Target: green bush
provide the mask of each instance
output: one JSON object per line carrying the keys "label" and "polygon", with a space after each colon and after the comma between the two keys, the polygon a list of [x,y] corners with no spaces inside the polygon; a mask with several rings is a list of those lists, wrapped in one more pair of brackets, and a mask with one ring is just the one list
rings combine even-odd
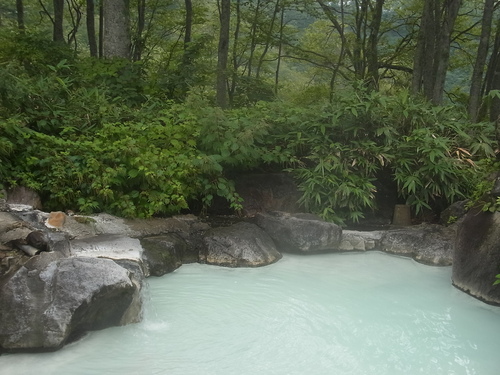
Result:
{"label": "green bush", "polygon": [[296,108],[282,119],[289,124],[290,131],[281,137],[297,160],[296,165],[288,170],[297,177],[303,195],[300,201],[305,208],[321,215],[326,219],[341,222],[359,220],[367,209],[374,208],[374,183],[381,174],[389,174],[397,184],[400,197],[413,207],[416,213],[439,203],[449,204],[470,194],[474,185],[476,161],[482,158],[494,155],[492,142],[493,130],[491,123],[470,124],[454,107],[434,107],[403,92],[398,95],[390,96],[358,89],[349,94],[337,98],[331,106],[302,109]]}

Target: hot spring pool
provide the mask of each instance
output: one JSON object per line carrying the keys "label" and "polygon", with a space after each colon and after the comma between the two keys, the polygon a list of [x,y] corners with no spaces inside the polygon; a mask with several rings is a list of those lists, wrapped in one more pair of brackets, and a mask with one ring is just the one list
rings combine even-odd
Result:
{"label": "hot spring pool", "polygon": [[461,374],[500,375],[500,308],[485,305],[450,286],[451,267],[439,268],[421,265],[411,260],[373,252],[366,253],[299,256],[286,254],[281,261],[268,267],[249,269],[232,269],[195,264],[185,265],[173,273],[160,278],[150,278],[146,298],[145,317],[142,323],[95,332],[57,352],[40,354],[16,354],[0,356],[0,375],[138,374],[193,375],[254,375],[259,374],[336,375]]}

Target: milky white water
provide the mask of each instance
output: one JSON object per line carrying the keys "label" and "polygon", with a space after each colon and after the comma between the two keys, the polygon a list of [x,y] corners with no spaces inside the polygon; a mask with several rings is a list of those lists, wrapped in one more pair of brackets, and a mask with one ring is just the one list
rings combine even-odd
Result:
{"label": "milky white water", "polygon": [[266,267],[250,269],[232,269],[195,264],[183,266],[173,273],[160,278],[150,278],[144,321],[138,324],[95,332],[55,353],[0,355],[0,375],[48,375],[97,374],[234,375],[259,374],[336,375],[461,374],[500,375],[500,308],[486,305],[453,288],[450,283],[451,269],[424,266],[407,259],[371,252],[370,253],[314,255],[309,256],[287,255],[277,263]]}

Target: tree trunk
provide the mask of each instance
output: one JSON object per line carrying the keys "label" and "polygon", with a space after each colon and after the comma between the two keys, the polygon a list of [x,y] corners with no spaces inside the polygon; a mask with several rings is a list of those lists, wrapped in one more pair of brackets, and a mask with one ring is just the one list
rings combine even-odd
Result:
{"label": "tree trunk", "polygon": [[95,7],[94,0],[86,0],[86,21],[88,41],[89,43],[90,56],[97,57],[98,53],[98,48],[96,40],[95,19]]}
{"label": "tree trunk", "polygon": [[250,53],[248,64],[248,77],[250,77],[252,72],[252,70],[253,58],[256,46],[257,31],[257,27],[258,21],[260,14],[260,10],[261,0],[257,0],[254,16],[252,23],[251,32]]}
{"label": "tree trunk", "polygon": [[227,80],[228,76],[227,67],[229,47],[230,19],[230,8],[231,0],[220,0],[220,31],[218,49],[217,79],[216,82],[216,97],[217,105],[223,108],[228,108],[228,97]]}
{"label": "tree trunk", "polygon": [[461,0],[425,0],[424,5],[414,60],[412,84],[412,92],[415,94],[423,91],[424,96],[434,104],[438,105],[442,103],[447,69],[449,64],[451,37],[461,4]]}
{"label": "tree trunk", "polygon": [[130,23],[129,0],[107,0],[103,2],[103,19],[104,23],[103,32],[103,56],[106,58],[120,57],[129,59],[130,57],[131,40],[130,33]]}
{"label": "tree trunk", "polygon": [[230,87],[228,91],[229,105],[232,106],[238,80],[238,71],[240,64],[238,56],[239,37],[241,22],[241,13],[240,0],[236,0],[236,6],[235,13],[236,17],[235,28],[233,36],[232,59],[232,74]]}
{"label": "tree trunk", "polygon": [[489,44],[491,34],[491,30],[494,6],[494,0],[485,0],[481,25],[482,25],[481,34],[476,57],[474,68],[471,79],[470,95],[469,98],[468,109],[469,117],[472,122],[478,122],[478,114],[481,103],[481,90],[483,79],[483,75],[486,63]]}
{"label": "tree trunk", "polygon": [[104,46],[103,48],[104,42],[103,43],[104,37],[104,12],[102,2],[101,0],[99,3],[99,36],[98,40],[99,58],[103,58],[104,56]]}
{"label": "tree trunk", "polygon": [[53,41],[58,42],[65,42],[64,33],[63,23],[64,9],[64,0],[53,0],[54,13],[53,34]]}
{"label": "tree trunk", "polygon": [[262,66],[266,55],[270,47],[272,40],[273,32],[277,17],[280,10],[280,0],[276,0],[275,6],[273,12],[272,18],[270,24],[266,37],[266,40],[264,50],[259,58],[258,63],[256,70],[256,78],[259,79]]}
{"label": "tree trunk", "polygon": [[438,105],[442,104],[446,75],[448,69],[450,54],[450,48],[455,22],[458,15],[459,8],[461,7],[462,1],[460,0],[449,0],[445,6],[443,22],[441,28],[441,38],[438,42],[438,45],[436,49],[437,56],[436,57],[436,77],[431,100],[433,104]]}
{"label": "tree trunk", "polygon": [[284,22],[285,8],[284,4],[281,4],[280,24],[279,33],[279,37],[278,52],[276,68],[275,75],[275,81],[274,92],[276,96],[278,94],[279,86],[279,80],[281,64],[282,54],[283,44],[283,40]]}
{"label": "tree trunk", "polygon": [[23,0],[16,0],[16,4],[17,18],[18,29],[22,32],[24,32],[25,28],[24,17],[24,7]]}
{"label": "tree trunk", "polygon": [[145,23],[146,0],[137,0],[137,12],[138,16],[137,21],[137,29],[133,49],[133,61],[141,61],[142,55],[145,45],[144,35]]}
{"label": "tree trunk", "polygon": [[82,8],[83,4],[79,1],[75,0],[67,0],[68,9],[71,22],[71,29],[68,34],[67,41],[68,45],[73,44],[75,52],[78,48],[78,41],[77,34],[80,27],[81,22],[82,18]]}
{"label": "tree trunk", "polygon": [[367,77],[366,79],[369,87],[378,91],[379,83],[379,72],[378,45],[381,22],[382,20],[383,8],[385,0],[377,0],[375,7],[372,13],[371,21],[369,26],[370,30],[366,52],[367,66]]}
{"label": "tree trunk", "polygon": [[193,13],[193,9],[192,0],[185,0],[185,13],[186,11],[185,20],[185,24],[184,45],[184,50],[187,50],[192,38],[191,35],[192,35]]}

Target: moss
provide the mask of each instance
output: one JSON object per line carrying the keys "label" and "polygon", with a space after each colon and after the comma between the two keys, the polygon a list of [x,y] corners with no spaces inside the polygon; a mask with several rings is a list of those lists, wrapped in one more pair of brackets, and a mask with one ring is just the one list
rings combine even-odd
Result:
{"label": "moss", "polygon": [[75,216],[73,217],[75,221],[81,224],[92,224],[96,223],[96,220],[90,217],[84,216]]}

